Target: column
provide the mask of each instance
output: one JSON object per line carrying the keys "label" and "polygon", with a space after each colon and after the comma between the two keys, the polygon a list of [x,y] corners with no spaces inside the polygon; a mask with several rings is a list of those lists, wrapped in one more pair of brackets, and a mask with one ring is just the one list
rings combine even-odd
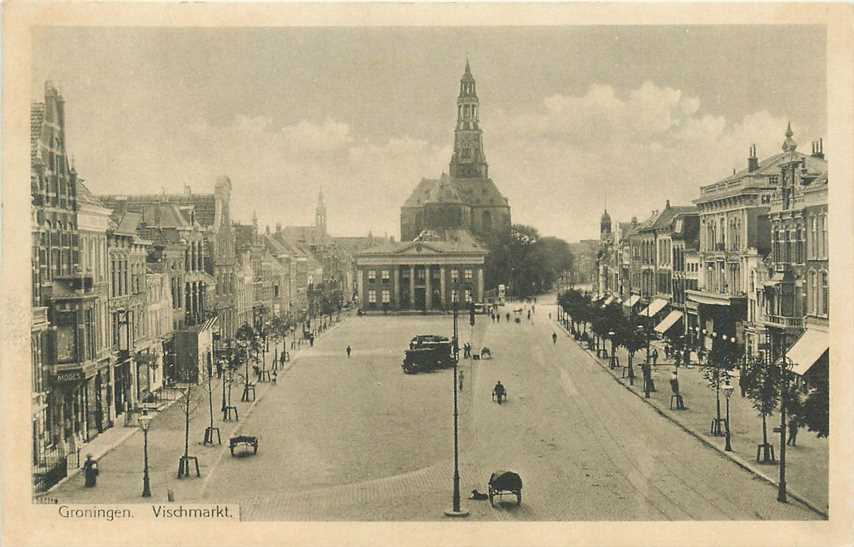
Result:
{"label": "column", "polygon": [[432,290],[431,285],[432,269],[432,265],[428,264],[424,266],[425,270],[425,306],[428,310],[432,308]]}
{"label": "column", "polygon": [[440,266],[440,301],[443,308],[445,308],[447,303],[446,292],[446,270],[445,266]]}
{"label": "column", "polygon": [[484,272],[482,267],[477,269],[477,287],[475,297],[475,302],[483,302],[484,288]]}
{"label": "column", "polygon": [[394,273],[393,284],[394,282],[394,291],[393,295],[394,301],[394,308],[399,310],[401,306],[400,305],[400,267],[396,264],[393,271]]}
{"label": "column", "polygon": [[410,285],[409,289],[410,293],[410,308],[414,310],[415,304],[415,269],[414,265],[410,265]]}

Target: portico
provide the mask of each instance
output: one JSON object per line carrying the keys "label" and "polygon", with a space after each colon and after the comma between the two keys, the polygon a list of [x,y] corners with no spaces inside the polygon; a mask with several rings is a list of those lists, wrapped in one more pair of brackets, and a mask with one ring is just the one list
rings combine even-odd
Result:
{"label": "portico", "polygon": [[395,311],[399,310],[448,311],[454,298],[458,298],[461,303],[483,300],[484,289],[484,260],[487,252],[471,238],[459,238],[455,240],[440,240],[393,243],[366,250],[356,256],[361,306],[363,311]]}

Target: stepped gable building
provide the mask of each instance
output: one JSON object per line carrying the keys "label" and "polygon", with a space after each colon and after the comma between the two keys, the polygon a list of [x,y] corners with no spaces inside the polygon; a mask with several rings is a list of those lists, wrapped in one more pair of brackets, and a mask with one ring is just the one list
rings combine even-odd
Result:
{"label": "stepped gable building", "polygon": [[449,174],[443,173],[439,179],[422,179],[401,208],[401,241],[411,241],[425,230],[440,232],[447,229],[466,229],[482,240],[495,233],[510,230],[511,218],[509,202],[501,193],[489,175],[483,143],[483,132],[479,125],[479,102],[476,91],[476,83],[467,60],[457,100],[457,122],[454,133],[454,150],[449,166]]}

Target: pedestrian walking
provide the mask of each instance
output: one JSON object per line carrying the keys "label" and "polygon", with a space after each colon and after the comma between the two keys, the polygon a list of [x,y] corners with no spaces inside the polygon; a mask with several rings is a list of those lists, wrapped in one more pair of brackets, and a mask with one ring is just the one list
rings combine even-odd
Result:
{"label": "pedestrian walking", "polygon": [[96,485],[97,477],[99,473],[98,466],[91,453],[87,454],[83,467],[82,465],[85,481],[85,487],[95,487]]}
{"label": "pedestrian walking", "polygon": [[676,410],[685,410],[684,401],[680,392],[677,371],[673,371],[670,378],[670,382],[672,393],[676,398]]}
{"label": "pedestrian walking", "polygon": [[460,369],[458,374],[459,380],[459,391],[462,392],[463,388],[464,374],[463,369]]}
{"label": "pedestrian walking", "polygon": [[350,345],[349,344],[346,348],[346,350],[347,358],[349,359],[351,355],[352,349]]}
{"label": "pedestrian walking", "polygon": [[313,347],[314,339],[314,334],[311,334],[309,338],[310,347]]}
{"label": "pedestrian walking", "polygon": [[657,349],[653,349],[652,353],[651,354],[653,365],[657,364],[658,354]]}
{"label": "pedestrian walking", "polygon": [[274,369],[271,374],[271,380],[273,385],[277,384],[277,380],[278,372],[276,369]]}
{"label": "pedestrian walking", "polygon": [[788,425],[789,436],[786,444],[789,446],[796,446],[796,439],[799,427],[799,421],[797,415],[791,415],[789,420]]}
{"label": "pedestrian walking", "polygon": [[216,365],[217,374],[217,378],[221,378],[222,376],[223,368],[221,360],[217,360]]}
{"label": "pedestrian walking", "polygon": [[556,344],[557,339],[557,335],[554,331],[552,335],[553,344]]}
{"label": "pedestrian walking", "polygon": [[665,359],[669,359],[670,357],[670,349],[669,345],[665,345],[664,347]]}

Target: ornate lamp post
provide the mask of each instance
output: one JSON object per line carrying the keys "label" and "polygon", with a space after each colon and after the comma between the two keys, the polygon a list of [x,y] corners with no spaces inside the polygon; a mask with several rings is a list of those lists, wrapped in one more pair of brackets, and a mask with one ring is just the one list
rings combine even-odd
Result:
{"label": "ornate lamp post", "polygon": [[144,465],[143,488],[142,497],[151,497],[149,474],[148,453],[148,444],[147,437],[152,417],[147,414],[147,410],[144,410],[142,415],[138,417],[138,423],[144,434]]}
{"label": "ornate lamp post", "polygon": [[731,440],[730,417],[730,400],[734,387],[728,382],[723,388],[725,396],[726,402],[726,430],[725,451],[732,451]]}
{"label": "ornate lamp post", "polygon": [[458,318],[459,296],[459,285],[457,285],[455,290],[452,295],[453,309],[453,340],[452,345],[454,368],[452,389],[454,398],[454,467],[453,482],[452,509],[444,511],[446,516],[455,517],[464,517],[469,515],[469,512],[461,510],[460,503],[460,489],[458,433],[458,410],[457,387],[457,372],[459,351],[458,340]]}

